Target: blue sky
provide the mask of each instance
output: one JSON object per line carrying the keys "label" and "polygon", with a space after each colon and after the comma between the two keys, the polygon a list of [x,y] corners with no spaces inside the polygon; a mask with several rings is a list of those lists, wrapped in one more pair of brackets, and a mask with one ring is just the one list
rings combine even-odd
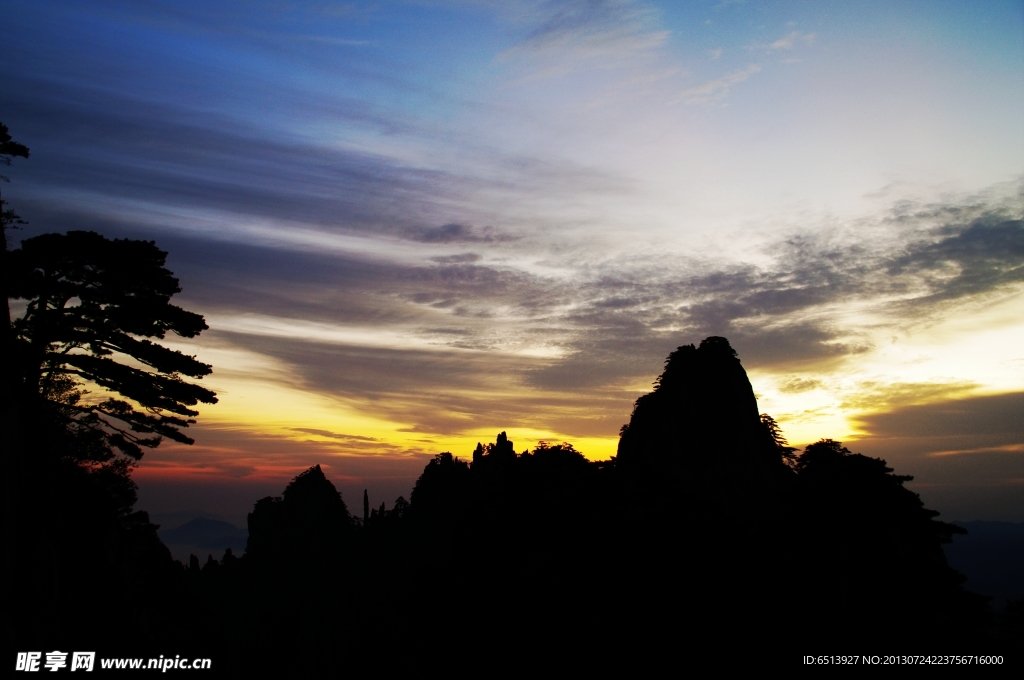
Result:
{"label": "blue sky", "polygon": [[518,445],[563,438],[597,459],[614,453],[617,432],[674,347],[718,334],[730,338],[748,370],[762,409],[774,415],[794,443],[840,438],[915,475],[924,499],[953,519],[1023,519],[1024,434],[1011,416],[967,441],[958,432],[900,437],[939,413],[982,414],[997,400],[1009,415],[1024,383],[1024,200],[1024,7],[1023,3],[489,2],[336,3],[326,2],[6,2],[0,117],[33,154],[11,170],[4,196],[31,223],[21,236],[75,228],[157,241],[183,285],[182,305],[206,315],[212,330],[183,347],[212,364],[221,403],[202,412],[193,449],[164,447],[146,458],[137,472],[144,494],[171,511],[212,501],[181,496],[201,484],[276,484],[312,463],[324,463],[352,494],[367,484],[385,496],[405,492],[425,456],[446,449],[467,455],[475,443],[506,429]]}

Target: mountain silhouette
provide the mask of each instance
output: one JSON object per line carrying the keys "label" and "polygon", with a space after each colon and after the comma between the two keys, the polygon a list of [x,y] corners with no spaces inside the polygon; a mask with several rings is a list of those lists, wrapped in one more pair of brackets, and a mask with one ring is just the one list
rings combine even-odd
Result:
{"label": "mountain silhouette", "polygon": [[325,476],[317,464],[296,477],[285,489],[281,497],[266,497],[257,502],[248,517],[248,540],[245,555],[258,560],[267,560],[280,566],[306,561],[326,569],[347,545],[355,524],[339,491]]}
{"label": "mountain silhouette", "polygon": [[[278,496],[258,500],[248,518],[249,538],[244,557],[191,562],[186,574],[188,610],[208,612],[203,628],[174,628],[197,645],[219,640],[243,674],[322,675],[336,670],[339,658],[349,667],[416,676],[437,669],[481,673],[556,662],[643,670],[678,658],[679,650],[729,649],[761,660],[792,659],[851,643],[971,643],[1018,629],[986,619],[984,598],[963,590],[963,577],[948,565],[941,546],[962,529],[941,521],[884,461],[856,454],[831,439],[820,440],[795,457],[772,417],[760,413],[747,373],[726,338],[714,337],[672,351],[652,391],[638,398],[612,460],[591,462],[570,443],[546,443],[518,452],[507,431],[459,457],[444,451],[428,461],[407,502],[372,509],[364,491],[361,523],[351,516],[337,489],[317,465],[300,474]],[[446,634],[466,630],[471,641],[452,653]]]}
{"label": "mountain silhouette", "polygon": [[[763,663],[852,647],[877,650],[894,641],[914,650],[960,642],[965,653],[988,641],[1011,646],[1024,638],[1024,602],[1011,603],[1000,621],[987,615],[985,599],[963,589],[964,578],[948,565],[942,546],[964,530],[940,520],[884,461],[853,453],[834,440],[822,439],[795,456],[772,417],[760,413],[746,371],[726,339],[713,337],[671,352],[653,390],[637,399],[612,460],[590,461],[570,443],[546,443],[518,452],[507,431],[459,457],[445,451],[429,460],[409,497],[373,509],[364,490],[361,522],[352,516],[338,490],[318,465],[299,473],[278,496],[258,499],[249,515],[246,550],[240,558],[230,549],[220,560],[191,556],[186,568],[141,539],[127,544],[147,549],[145,597],[140,596],[152,644],[214,658],[240,676],[320,677],[344,668],[415,677],[438,671],[476,674],[570,665],[574,670],[622,667],[635,676],[678,661],[687,652],[722,650]],[[224,522],[201,518],[160,534],[165,541],[187,541],[219,551],[247,533]],[[136,513],[137,534],[155,528],[143,513]]]}
{"label": "mountain silhouette", "polygon": [[697,346],[685,344],[670,354],[652,392],[637,399],[629,423],[622,428],[615,464],[624,472],[644,479],[644,484],[660,487],[665,497],[686,504],[688,513],[705,520],[714,518],[745,526],[759,524],[776,504],[779,484],[786,472],[777,446],[761,421],[753,389],[736,353],[724,337],[708,337]]}

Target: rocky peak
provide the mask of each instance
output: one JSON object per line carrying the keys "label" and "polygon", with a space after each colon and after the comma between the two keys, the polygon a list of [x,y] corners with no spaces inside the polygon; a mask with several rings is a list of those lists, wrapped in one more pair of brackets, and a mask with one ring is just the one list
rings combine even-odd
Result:
{"label": "rocky peak", "polygon": [[[781,461],[768,433],[760,421],[756,399],[751,385],[736,353],[724,337],[708,337],[697,346],[685,345],[671,353],[653,391],[637,399],[629,424],[622,429],[616,462],[622,469],[651,474],[666,475],[680,483],[694,495],[707,498],[716,506],[741,508],[769,492]],[[748,501],[739,501],[737,496],[745,496]]]}

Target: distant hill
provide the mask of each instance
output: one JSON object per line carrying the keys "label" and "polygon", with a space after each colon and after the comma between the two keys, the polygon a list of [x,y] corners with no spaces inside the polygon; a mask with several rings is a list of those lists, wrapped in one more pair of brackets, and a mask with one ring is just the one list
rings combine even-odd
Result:
{"label": "distant hill", "polygon": [[945,552],[950,565],[968,577],[966,587],[974,592],[993,597],[992,605],[998,611],[1010,600],[1024,598],[1024,523],[987,521],[953,522],[968,530],[968,535],[955,535],[953,541],[945,546]]}
{"label": "distant hill", "polygon": [[198,517],[174,529],[158,531],[162,541],[170,546],[183,546],[194,547],[206,550],[222,551],[226,548],[230,548],[237,553],[244,551],[249,532],[226,522]]}
{"label": "distant hill", "polygon": [[149,512],[150,520],[158,525],[164,531],[177,528],[198,517],[220,521],[238,527],[246,527],[246,514],[236,515],[225,515],[195,508],[170,512]]}

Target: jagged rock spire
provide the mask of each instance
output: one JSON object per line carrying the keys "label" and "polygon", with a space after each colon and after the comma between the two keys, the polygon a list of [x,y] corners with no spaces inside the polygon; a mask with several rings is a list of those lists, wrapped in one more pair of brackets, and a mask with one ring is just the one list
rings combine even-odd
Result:
{"label": "jagged rock spire", "polygon": [[761,420],[752,387],[736,353],[724,337],[709,337],[698,345],[683,345],[670,354],[653,391],[637,399],[629,424],[623,427],[615,463],[623,469],[645,474],[662,475],[682,485],[694,499],[700,498],[731,514],[763,502],[773,486],[777,467],[783,464]]}

